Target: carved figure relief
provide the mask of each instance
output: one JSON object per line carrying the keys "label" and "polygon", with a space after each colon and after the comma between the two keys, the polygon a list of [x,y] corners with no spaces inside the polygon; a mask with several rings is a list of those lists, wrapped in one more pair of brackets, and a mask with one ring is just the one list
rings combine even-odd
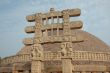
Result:
{"label": "carved figure relief", "polygon": [[41,45],[42,44],[34,44],[33,47],[31,54],[31,57],[34,58],[39,57],[43,57],[43,49]]}
{"label": "carved figure relief", "polygon": [[32,49],[31,51],[31,55],[30,53],[31,58],[35,58],[36,57],[36,53],[35,49]]}
{"label": "carved figure relief", "polygon": [[61,46],[61,53],[63,56],[66,55],[67,52],[66,47],[66,43],[62,43]]}
{"label": "carved figure relief", "polygon": [[64,42],[66,43],[62,43],[61,46],[61,52],[62,56],[68,55],[67,54],[68,52],[72,52],[72,43],[70,42]]}

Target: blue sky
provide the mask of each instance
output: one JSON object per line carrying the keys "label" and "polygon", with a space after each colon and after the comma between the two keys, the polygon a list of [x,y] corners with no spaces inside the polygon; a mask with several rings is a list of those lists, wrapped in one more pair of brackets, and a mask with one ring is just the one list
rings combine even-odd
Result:
{"label": "blue sky", "polygon": [[82,20],[84,24],[83,30],[87,31],[93,34],[101,39],[106,43],[109,45],[110,45],[110,0],[0,0],[0,56],[3,57],[13,55],[17,53],[20,49],[24,47],[22,40],[27,37],[31,37],[32,35],[27,34],[24,32],[24,28],[27,26],[31,25],[31,23],[28,23],[25,18],[28,15],[39,12],[45,12],[49,11],[50,8],[55,8],[57,10],[69,9],[76,8],[80,8],[82,11],[81,16],[75,19],[77,19]]}

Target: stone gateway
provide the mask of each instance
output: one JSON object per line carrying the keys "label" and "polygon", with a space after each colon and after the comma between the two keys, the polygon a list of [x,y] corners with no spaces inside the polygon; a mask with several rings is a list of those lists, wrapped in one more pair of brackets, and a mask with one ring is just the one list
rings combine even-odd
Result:
{"label": "stone gateway", "polygon": [[33,26],[28,26],[25,28],[25,32],[28,33],[34,33],[35,35],[31,38],[25,38],[23,41],[25,47],[23,48],[15,55],[3,58],[0,58],[0,73],[109,73],[110,71],[110,47],[107,45],[102,41],[89,33],[82,30],[81,29],[83,25],[82,21],[71,21],[69,20],[73,17],[80,16],[81,12],[81,10],[79,9],[68,9],[60,11],[55,11],[52,7],[48,13],[37,13],[30,15],[26,17],[27,21],[31,23],[35,22],[35,25]]}

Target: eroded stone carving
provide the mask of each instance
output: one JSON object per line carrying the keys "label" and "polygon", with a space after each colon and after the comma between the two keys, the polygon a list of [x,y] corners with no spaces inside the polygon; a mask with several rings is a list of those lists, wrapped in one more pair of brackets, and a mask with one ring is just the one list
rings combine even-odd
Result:
{"label": "eroded stone carving", "polygon": [[72,43],[70,42],[63,42],[65,43],[61,43],[61,50],[62,56],[65,56],[69,53],[67,52],[72,52]]}
{"label": "eroded stone carving", "polygon": [[62,12],[63,16],[63,19],[64,23],[70,22],[69,21],[69,15],[68,10],[63,10]]}
{"label": "eroded stone carving", "polygon": [[43,49],[41,45],[42,44],[34,44],[33,47],[31,54],[31,57],[34,59],[38,58],[36,57],[41,57],[42,59],[43,55]]}
{"label": "eroded stone carving", "polygon": [[40,24],[41,26],[42,20],[42,13],[38,13],[36,16],[36,22],[37,24],[35,25]]}
{"label": "eroded stone carving", "polygon": [[30,55],[32,59],[35,58],[36,58],[37,54],[36,55],[36,50],[34,49],[32,49],[32,51]]}

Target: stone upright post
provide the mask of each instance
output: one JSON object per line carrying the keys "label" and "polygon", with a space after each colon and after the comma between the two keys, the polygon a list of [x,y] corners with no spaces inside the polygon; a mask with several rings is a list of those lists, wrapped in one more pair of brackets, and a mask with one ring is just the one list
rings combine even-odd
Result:
{"label": "stone upright post", "polygon": [[35,44],[34,43],[33,48],[31,55],[32,59],[31,66],[31,73],[42,73],[42,68],[43,70],[42,66],[43,62],[42,64],[43,56],[43,49],[41,45],[42,44]]}
{"label": "stone upright post", "polygon": [[35,31],[35,36],[34,40],[38,40],[39,41],[35,41],[33,45],[33,49],[31,53],[32,62],[31,63],[31,73],[41,73],[43,68],[42,67],[43,62],[42,64],[43,56],[43,49],[41,45],[40,43],[39,45],[40,41],[41,36],[42,38],[42,33],[41,29],[43,25],[42,18],[42,13],[38,13],[37,15],[36,13],[35,23],[36,21],[35,28],[36,28]]}
{"label": "stone upright post", "polygon": [[61,50],[62,54],[62,73],[72,73],[72,61],[71,63],[72,59],[69,55],[68,56],[69,52],[73,51],[72,50],[71,46],[72,44],[69,39],[68,36],[70,36],[70,31],[69,18],[68,10],[64,10],[62,13],[63,17],[63,23],[64,21],[63,26],[63,35],[66,36],[61,44],[61,48],[62,52]]}
{"label": "stone upright post", "polygon": [[61,58],[62,62],[62,73],[72,73],[72,61],[71,63],[72,59],[69,55],[68,56],[69,52],[71,52],[68,48],[70,47],[66,45],[69,45],[69,43],[65,42],[66,43],[62,43],[61,45],[62,53],[61,51],[62,55],[62,60]]}
{"label": "stone upright post", "polygon": [[71,58],[63,57],[62,60],[62,73],[72,73],[72,69]]}
{"label": "stone upright post", "polygon": [[63,13],[63,35],[70,35],[70,30],[69,19],[68,10],[65,10],[61,13]]}
{"label": "stone upright post", "polygon": [[31,73],[41,73],[41,68],[42,70],[41,66],[42,68],[42,61],[40,60],[33,60],[31,66]]}
{"label": "stone upright post", "polygon": [[12,73],[19,73],[16,69],[16,64],[17,63],[13,64],[12,71]]}

